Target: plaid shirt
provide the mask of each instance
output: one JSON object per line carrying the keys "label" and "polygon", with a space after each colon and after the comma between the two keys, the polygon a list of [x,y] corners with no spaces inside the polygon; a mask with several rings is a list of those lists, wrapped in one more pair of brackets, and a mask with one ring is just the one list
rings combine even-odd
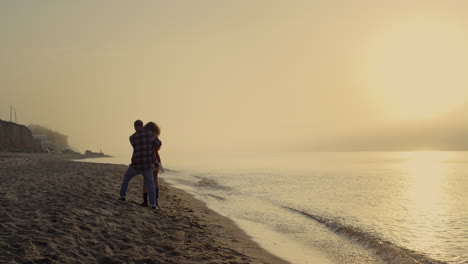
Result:
{"label": "plaid shirt", "polygon": [[155,137],[151,131],[146,130],[142,130],[137,132],[130,136],[130,142],[133,148],[133,153],[130,166],[138,170],[142,170],[151,167],[153,167],[156,162],[156,155],[154,146],[157,142]]}

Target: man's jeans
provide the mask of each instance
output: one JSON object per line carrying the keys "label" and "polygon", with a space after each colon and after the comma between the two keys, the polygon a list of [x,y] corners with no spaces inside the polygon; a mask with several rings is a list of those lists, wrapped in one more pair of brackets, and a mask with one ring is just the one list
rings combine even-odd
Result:
{"label": "man's jeans", "polygon": [[141,170],[137,170],[129,165],[129,167],[123,178],[123,182],[120,191],[120,196],[125,198],[129,182],[133,177],[137,175],[142,174],[146,182],[149,196],[149,202],[151,205],[155,205],[156,203],[155,188],[154,184],[153,171],[153,167],[151,167]]}

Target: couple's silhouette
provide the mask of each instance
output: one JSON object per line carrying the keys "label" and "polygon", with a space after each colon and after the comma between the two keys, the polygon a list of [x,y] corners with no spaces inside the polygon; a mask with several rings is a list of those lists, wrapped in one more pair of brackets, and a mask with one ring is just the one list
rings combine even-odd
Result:
{"label": "couple's silhouette", "polygon": [[143,187],[143,202],[140,206],[146,206],[150,205],[152,209],[159,209],[159,194],[158,173],[159,169],[162,169],[161,161],[158,152],[162,144],[159,139],[160,131],[159,127],[153,122],[148,122],[145,126],[141,120],[136,120],[134,123],[135,133],[130,136],[129,140],[133,148],[133,152],[130,164],[124,176],[120,191],[120,200],[125,201],[129,182],[135,175],[143,175],[144,180]]}

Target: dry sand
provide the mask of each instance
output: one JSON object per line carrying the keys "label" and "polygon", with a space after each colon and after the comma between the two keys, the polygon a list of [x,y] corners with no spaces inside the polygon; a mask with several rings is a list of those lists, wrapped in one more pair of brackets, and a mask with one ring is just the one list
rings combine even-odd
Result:
{"label": "dry sand", "polygon": [[118,192],[126,166],[77,162],[69,160],[73,156],[38,154],[0,153],[0,263],[197,263],[287,263],[268,253],[256,244],[230,220],[210,210],[202,203],[183,191],[169,186],[163,182],[160,196],[162,210],[153,210],[139,206],[141,191],[140,181],[134,178],[130,184],[126,202],[118,201]]}

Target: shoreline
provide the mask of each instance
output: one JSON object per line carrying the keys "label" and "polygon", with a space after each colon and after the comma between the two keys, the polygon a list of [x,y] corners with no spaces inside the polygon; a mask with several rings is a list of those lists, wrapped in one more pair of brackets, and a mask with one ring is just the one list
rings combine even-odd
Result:
{"label": "shoreline", "polygon": [[77,156],[18,153],[0,153],[0,179],[3,183],[0,188],[1,211],[0,216],[0,247],[3,253],[0,262],[15,263],[58,263],[62,262],[99,263],[272,263],[284,264],[289,263],[262,248],[238,226],[230,219],[215,212],[190,194],[161,180],[161,209],[156,211],[138,206],[141,199],[141,184],[138,176],[130,182],[126,203],[118,201],[118,192],[123,174],[128,166],[121,165],[80,162],[71,161]]}

